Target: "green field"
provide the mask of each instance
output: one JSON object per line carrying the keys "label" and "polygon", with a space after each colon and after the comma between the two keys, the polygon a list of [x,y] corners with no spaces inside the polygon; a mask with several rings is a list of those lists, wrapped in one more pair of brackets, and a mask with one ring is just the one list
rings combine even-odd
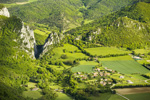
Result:
{"label": "green field", "polygon": [[126,56],[122,56],[114,57],[103,58],[99,58],[100,61],[114,61],[127,60],[133,60],[131,56],[127,55]]}
{"label": "green field", "polygon": [[40,35],[48,36],[48,33],[44,32],[40,30],[36,29],[35,31],[34,29],[34,32]]}
{"label": "green field", "polygon": [[134,50],[135,54],[146,54],[150,52],[150,50],[148,49],[136,49]]}
{"label": "green field", "polygon": [[111,54],[118,54],[131,53],[131,51],[127,51],[123,50],[113,47],[99,47],[95,48],[89,48],[85,49],[86,51],[93,55],[102,55],[103,56]]}
{"label": "green field", "polygon": [[109,93],[100,93],[99,96],[92,96],[88,98],[91,100],[108,100],[111,96],[111,94]]}
{"label": "green field", "polygon": [[72,98],[63,93],[58,93],[57,92],[58,96],[56,99],[57,100],[74,100]]}
{"label": "green field", "polygon": [[76,66],[71,69],[73,73],[74,72],[81,72],[90,73],[94,72],[93,67],[96,67],[94,66],[99,64],[93,61],[80,61],[80,63],[79,61],[80,65]]}
{"label": "green field", "polygon": [[110,98],[107,100],[127,100],[122,97],[116,94],[112,94]]}
{"label": "green field", "polygon": [[150,93],[141,93],[140,94],[136,94],[124,95],[131,100],[150,100]]}
{"label": "green field", "polygon": [[72,72],[79,72],[90,73],[94,72],[93,67],[95,66],[93,65],[80,65],[72,68]]}
{"label": "green field", "polygon": [[39,91],[24,91],[23,94],[23,96],[28,97],[35,99],[37,99],[43,96],[42,95]]}
{"label": "green field", "polygon": [[150,71],[148,70],[138,63],[136,61],[132,60],[119,60],[121,61],[117,60],[115,61],[102,61],[102,65],[105,67],[109,68],[113,70],[115,70],[119,72],[125,74],[138,73],[145,74],[143,73],[147,73]]}
{"label": "green field", "polygon": [[[80,53],[79,52],[81,52],[76,46],[69,44],[64,44],[64,46],[62,47],[55,48],[52,50],[56,53],[55,54],[52,59],[63,60],[63,61],[70,60],[74,60],[78,58],[84,58],[88,56],[84,55],[86,54]],[[63,54],[67,55],[67,58],[66,59],[62,59],[61,57]],[[64,53],[63,51],[65,48],[66,52]],[[74,51],[80,51],[77,53],[77,52]]]}

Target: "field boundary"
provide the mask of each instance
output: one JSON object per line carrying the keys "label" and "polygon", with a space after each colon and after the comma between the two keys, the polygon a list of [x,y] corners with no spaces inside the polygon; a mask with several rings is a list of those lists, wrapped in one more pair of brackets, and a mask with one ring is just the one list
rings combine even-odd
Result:
{"label": "field boundary", "polygon": [[130,99],[118,93],[115,93],[118,95],[126,99],[126,100],[130,100]]}

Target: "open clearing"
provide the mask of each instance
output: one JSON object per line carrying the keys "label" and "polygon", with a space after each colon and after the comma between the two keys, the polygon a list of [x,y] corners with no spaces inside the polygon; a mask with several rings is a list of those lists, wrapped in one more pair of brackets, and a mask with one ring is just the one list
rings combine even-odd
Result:
{"label": "open clearing", "polygon": [[141,93],[139,94],[134,94],[124,95],[131,100],[150,100],[150,93]]}
{"label": "open clearing", "polygon": [[57,100],[74,100],[72,98],[63,93],[58,93],[57,92],[58,96],[56,99]]}
{"label": "open clearing", "polygon": [[146,54],[150,52],[150,50],[148,49],[136,49],[133,51],[137,54]]}
{"label": "open clearing", "polygon": [[39,91],[24,91],[23,94],[23,96],[28,97],[35,99],[37,99],[43,96],[42,95]]}
{"label": "open clearing", "polygon": [[89,48],[85,49],[86,51],[93,55],[102,55],[103,56],[111,54],[118,54],[131,53],[131,51],[127,51],[123,50],[113,47],[99,47],[95,48]]}
{"label": "open clearing", "polygon": [[117,93],[124,95],[131,94],[144,93],[150,93],[150,87],[140,87],[138,88],[128,88],[118,89],[114,89],[118,92]]}
{"label": "open clearing", "polygon": [[103,66],[113,70],[115,70],[121,73],[126,74],[138,73],[142,74],[150,72],[149,71],[149,70],[145,68],[141,65],[135,61],[133,60],[119,60],[121,61],[117,60],[119,61],[102,61],[102,64]]}

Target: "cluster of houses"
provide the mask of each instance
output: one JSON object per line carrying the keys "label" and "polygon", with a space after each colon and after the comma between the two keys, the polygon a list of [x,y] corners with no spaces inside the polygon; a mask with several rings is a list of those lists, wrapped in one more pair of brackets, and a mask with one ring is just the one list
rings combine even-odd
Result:
{"label": "cluster of houses", "polygon": [[104,86],[108,84],[111,85],[113,83],[107,79],[101,79],[101,81],[99,83]]}

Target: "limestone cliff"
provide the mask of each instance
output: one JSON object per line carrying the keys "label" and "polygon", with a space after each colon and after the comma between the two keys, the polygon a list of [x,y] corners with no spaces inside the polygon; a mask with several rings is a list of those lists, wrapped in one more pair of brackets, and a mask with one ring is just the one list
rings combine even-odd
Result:
{"label": "limestone cliff", "polygon": [[[15,32],[18,37],[13,39],[13,41],[17,42],[20,45],[17,47],[15,47],[21,49],[28,53],[31,56],[29,57],[35,58],[36,52],[37,54],[36,43],[33,30],[30,29],[29,26],[25,26],[23,22],[22,23],[21,19],[13,16],[14,17],[10,17],[10,15],[8,9],[5,7],[3,7],[0,11],[0,15],[8,17],[8,19],[7,17],[5,22],[4,20],[6,19],[0,19],[2,24],[0,26],[1,28],[2,26],[7,28],[7,30],[9,30],[11,32]],[[8,27],[9,25],[13,27],[13,28]],[[7,20],[8,20],[11,19],[8,23]],[[13,25],[10,25],[11,24]]]}
{"label": "limestone cliff", "polygon": [[25,50],[25,51],[31,55],[32,57],[36,57],[35,56],[37,52],[36,45],[36,43],[34,35],[34,31],[32,30],[30,30],[29,26],[25,26],[23,22],[22,23],[22,27],[20,37],[21,41],[22,39],[21,49]]}
{"label": "limestone cliff", "polygon": [[58,45],[63,38],[64,36],[61,34],[59,35],[55,32],[50,34],[49,35],[44,44],[42,48],[42,53],[40,54],[40,58],[41,57],[50,50],[57,45]]}
{"label": "limestone cliff", "polygon": [[10,14],[7,8],[5,7],[1,9],[0,10],[0,15],[7,16],[5,17],[10,17]]}

